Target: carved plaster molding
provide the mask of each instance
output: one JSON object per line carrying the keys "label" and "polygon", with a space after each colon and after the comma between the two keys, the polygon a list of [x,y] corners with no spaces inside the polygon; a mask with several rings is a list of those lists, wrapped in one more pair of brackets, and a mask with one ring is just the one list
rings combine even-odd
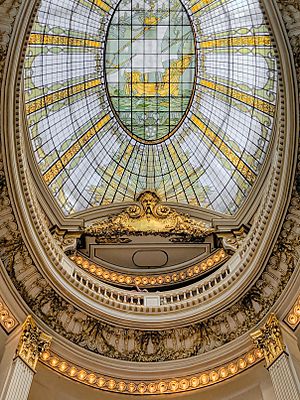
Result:
{"label": "carved plaster molding", "polygon": [[97,278],[104,281],[114,283],[121,285],[134,285],[140,287],[150,287],[161,286],[165,284],[183,282],[200,276],[212,269],[217,267],[227,261],[228,257],[224,249],[218,249],[204,259],[190,266],[179,271],[174,271],[170,273],[165,273],[146,275],[142,275],[138,273],[132,274],[120,273],[116,271],[110,270],[106,267],[97,264],[84,257],[84,254],[77,254],[70,256],[70,259],[81,268]]}
{"label": "carved plaster molding", "polygon": [[212,369],[206,370],[190,376],[153,381],[139,380],[127,380],[101,374],[98,372],[92,371],[71,362],[53,352],[47,351],[41,354],[41,362],[51,369],[68,378],[94,388],[100,389],[112,392],[134,394],[140,395],[147,394],[161,394],[185,392],[206,387],[223,381],[233,377],[253,366],[262,360],[263,354],[260,350],[253,349],[240,357],[232,360],[224,365],[219,365]]}
{"label": "carved plaster molding", "polygon": [[[210,294],[211,298],[218,297],[218,304],[208,310],[209,305],[207,305],[205,317],[212,312],[219,312],[229,306],[232,302],[234,297],[238,298],[255,278],[257,273],[262,270],[262,261],[268,252],[268,247],[262,239],[264,232],[266,237],[274,237],[274,228],[271,227],[270,221],[275,222],[276,218],[271,213],[279,189],[283,190],[282,196],[286,199],[288,191],[282,189],[286,186],[283,184],[279,184],[281,177],[279,164],[283,164],[285,130],[282,118],[278,117],[278,142],[274,157],[274,165],[272,174],[266,185],[270,188],[262,202],[261,211],[251,232],[249,241],[244,245],[231,263],[231,273],[227,281],[218,284]],[[51,284],[59,289],[61,293],[65,293],[66,282],[63,282],[63,275],[67,276],[70,271],[65,269],[64,257],[63,253],[53,241],[50,234],[41,217],[41,211],[34,193],[31,189],[34,187],[29,176],[29,172],[26,168],[26,160],[25,156],[21,150],[24,147],[23,128],[22,124],[16,124],[16,143],[10,143],[11,146],[17,146],[6,153],[9,155],[17,153],[21,179],[22,183],[24,198],[22,199],[23,205],[19,210],[24,209],[26,216],[18,216],[21,225],[23,219],[29,219],[33,221],[33,226],[29,228],[23,226],[21,230],[36,230],[38,235],[37,239],[43,247],[43,253],[37,244],[33,249],[32,243],[35,244],[35,239],[31,241],[31,251],[39,265],[44,279],[50,274],[54,275]],[[277,204],[279,208],[283,208],[285,203],[282,197]],[[249,271],[247,279],[242,279],[243,273],[248,268]],[[16,192],[16,187],[21,186],[19,181],[17,185],[12,185],[11,190]],[[76,294],[72,292],[72,301],[75,303]],[[225,294],[224,285],[227,285],[227,293]],[[55,267],[58,270],[61,276],[54,271]],[[255,266],[254,268],[249,268],[249,263]],[[280,85],[281,93],[283,89],[281,80]],[[180,319],[176,315],[174,322]],[[85,308],[84,302],[79,305]],[[18,83],[17,91],[21,90]],[[257,250],[260,246],[260,255]],[[52,263],[51,267],[49,264],[50,259]],[[93,313],[97,312],[94,308]],[[258,246],[261,240],[262,244]],[[244,260],[241,262],[240,257]],[[290,163],[290,157],[288,159]]]}
{"label": "carved plaster molding", "polygon": [[9,43],[12,32],[15,19],[18,12],[18,9],[22,1],[23,0],[2,0],[0,3],[0,76],[2,75],[6,56]]}
{"label": "carved plaster molding", "polygon": [[245,333],[261,320],[279,297],[289,280],[299,260],[300,247],[299,234],[300,229],[299,196],[296,195],[293,200],[281,235],[263,275],[241,300],[219,315],[186,327],[161,331],[149,330],[144,331],[131,329],[117,328],[104,322],[87,315],[59,296],[49,285],[37,270],[32,261],[16,225],[8,230],[8,226],[5,237],[12,237],[11,241],[3,239],[1,249],[2,256],[8,273],[14,284],[33,312],[51,328],[74,343],[80,346],[105,356],[130,361],[162,361],[186,358],[220,347]]}

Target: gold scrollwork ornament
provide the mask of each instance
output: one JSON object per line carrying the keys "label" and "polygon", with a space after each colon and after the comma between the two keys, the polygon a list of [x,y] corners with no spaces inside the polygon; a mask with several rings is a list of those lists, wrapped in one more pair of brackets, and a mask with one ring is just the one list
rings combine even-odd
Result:
{"label": "gold scrollwork ornament", "polygon": [[38,360],[41,354],[49,348],[51,343],[52,337],[46,334],[39,329],[36,324],[31,315],[29,315],[23,324],[22,328],[22,332],[20,337],[18,346],[17,350],[17,354],[29,367],[35,371]]}
{"label": "gold scrollwork ornament", "polygon": [[266,362],[267,369],[285,350],[285,344],[284,344],[278,320],[275,314],[272,313],[269,317],[267,321],[262,328],[256,331],[251,334],[252,339],[257,348],[263,352]]}
{"label": "gold scrollwork ornament", "polygon": [[160,199],[155,192],[145,191],[138,196],[137,201],[140,203],[128,207],[126,210],[116,215],[111,215],[106,219],[100,220],[85,229],[85,234],[100,238],[121,236],[124,235],[133,235],[137,236],[148,235],[158,235],[166,237],[175,235],[199,239],[203,238],[214,232],[214,229],[207,226],[204,222],[195,220],[186,214],[180,213],[166,205],[160,203]]}

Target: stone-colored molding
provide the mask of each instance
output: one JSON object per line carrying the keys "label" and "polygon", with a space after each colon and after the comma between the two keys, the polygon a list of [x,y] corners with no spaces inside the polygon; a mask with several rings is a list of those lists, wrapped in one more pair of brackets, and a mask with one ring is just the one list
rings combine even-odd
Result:
{"label": "stone-colored molding", "polygon": [[[272,166],[270,176],[260,210],[260,213],[255,220],[251,234],[234,261],[231,267],[231,274],[225,282],[219,282],[210,292],[207,296],[206,309],[214,302],[210,300],[218,298],[218,306],[219,308],[228,306],[233,296],[237,297],[244,292],[244,288],[249,286],[249,282],[241,284],[243,273],[249,265],[250,262],[257,266],[249,276],[249,281],[252,281],[257,271],[261,266],[260,262],[255,263],[253,260],[262,236],[264,229],[267,229],[271,214],[270,212],[274,204],[274,199],[278,190],[284,185],[279,185],[280,167],[281,161],[284,155],[283,151],[285,135],[282,118],[278,118],[278,147],[275,152],[274,159],[278,161],[278,165]],[[53,244],[49,245],[51,240],[43,225],[39,216],[39,208],[35,197],[30,189],[30,177],[24,172],[23,177],[24,191],[26,199],[26,203],[30,205],[31,216],[35,223],[36,230],[38,231],[40,240],[48,253],[48,257],[53,260],[53,267],[59,269],[61,274],[66,278],[68,274],[63,267],[64,263],[63,254],[61,257]],[[22,136],[22,126],[18,126],[18,130],[17,147],[24,140]],[[18,152],[19,157],[19,165],[22,170],[22,165],[26,164],[26,160],[21,152]],[[65,283],[58,280],[54,283],[61,286],[61,292],[65,292]],[[174,324],[181,319],[174,313]],[[266,252],[267,246],[261,249],[262,253]],[[283,90],[282,81],[280,81],[281,92]],[[217,311],[211,306],[209,311]],[[281,198],[280,207],[284,203]],[[96,307],[91,312],[96,313]],[[74,291],[70,290],[70,297]],[[227,292],[225,295],[225,286],[226,285]],[[263,259],[263,254],[261,254],[260,259]],[[84,308],[84,304],[81,304],[81,308]],[[179,307],[176,314],[180,312]],[[127,315],[125,319],[130,319]],[[202,307],[201,311],[206,308]],[[284,192],[288,193],[288,189]]]}
{"label": "stone-colored molding", "polygon": [[262,352],[256,348],[239,357],[223,365],[219,365],[212,369],[199,372],[191,376],[186,376],[161,380],[153,380],[149,381],[141,380],[128,380],[100,374],[73,363],[58,355],[53,352],[47,351],[41,354],[40,361],[51,369],[68,378],[81,383],[95,388],[113,392],[133,394],[141,395],[146,394],[162,394],[183,392],[203,388],[223,381],[233,377],[256,364],[262,360],[263,356]]}
{"label": "stone-colored molding", "polygon": [[275,314],[272,313],[268,318],[265,324],[258,330],[252,333],[251,334],[252,339],[257,348],[262,351],[265,359],[267,368],[268,368],[284,353],[285,349],[285,345],[283,341],[282,334],[280,328],[279,322]]}
{"label": "stone-colored molding", "polygon": [[35,371],[37,363],[41,354],[49,349],[51,343],[52,337],[46,334],[39,329],[30,314],[26,319],[22,326],[22,330],[17,350],[16,355],[22,359],[24,363],[30,367],[34,371]]}
{"label": "stone-colored molding", "polygon": [[[13,237],[12,241],[6,241],[1,248],[1,253],[6,255],[5,260],[5,266],[14,284],[23,298],[27,299],[29,306],[36,315],[43,320],[54,330],[75,344],[105,356],[130,361],[165,361],[174,359],[187,358],[217,348],[247,332],[262,319],[278,298],[288,282],[299,260],[300,246],[299,236],[300,218],[298,210],[300,198],[295,194],[281,235],[262,276],[240,301],[232,306],[221,314],[198,323],[180,328],[167,329],[159,331],[155,330],[141,330],[118,328],[87,315],[59,296],[47,283],[33,263],[18,231],[9,229],[7,235]],[[188,336],[190,341],[185,342]],[[31,276],[36,276],[34,281]]]}
{"label": "stone-colored molding", "polygon": [[15,328],[18,324],[18,321],[9,309],[5,303],[2,297],[0,295],[0,324],[3,328],[7,334],[11,333]]}

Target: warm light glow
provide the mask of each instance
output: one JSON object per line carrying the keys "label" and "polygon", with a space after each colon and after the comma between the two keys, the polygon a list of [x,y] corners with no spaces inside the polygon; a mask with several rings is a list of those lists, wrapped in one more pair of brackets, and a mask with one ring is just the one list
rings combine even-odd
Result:
{"label": "warm light glow", "polygon": [[219,373],[221,378],[226,378],[228,376],[228,372],[227,368],[224,367],[220,369]]}
{"label": "warm light glow", "polygon": [[59,359],[55,357],[53,357],[50,361],[51,366],[55,367],[56,366],[58,365],[59,361]]}
{"label": "warm light glow", "polygon": [[96,267],[95,264],[90,263],[88,259],[85,259],[81,256],[73,256],[69,258],[74,261],[74,262],[96,276],[112,282],[118,281],[120,284],[125,282],[128,286],[134,282],[138,286],[143,286],[151,285],[149,286],[160,285],[167,283],[176,282],[180,280],[183,281],[197,274],[202,273],[208,269],[216,266],[220,261],[224,261],[224,258],[228,256],[223,249],[218,249],[214,255],[201,263],[191,267],[189,267],[179,273],[167,274],[169,273],[157,276],[124,276],[114,271],[110,271],[101,267]]}
{"label": "warm light glow", "polygon": [[82,370],[78,373],[78,379],[80,380],[84,380],[87,375],[86,371]]}
{"label": "warm light glow", "polygon": [[201,383],[205,385],[206,384],[209,382],[209,376],[206,374],[202,374],[200,377]]}
{"label": "warm light glow", "polygon": [[72,377],[74,377],[77,373],[77,369],[75,367],[71,367],[69,371],[69,375]]}
{"label": "warm light glow", "polygon": [[66,371],[67,367],[68,369],[68,364],[66,362],[62,362],[59,366],[59,370],[62,372]]}
{"label": "warm light glow", "polygon": [[219,378],[219,374],[215,371],[212,371],[210,374],[210,378],[212,382],[216,382]]}
{"label": "warm light glow", "polygon": [[230,372],[232,374],[236,373],[238,369],[237,365],[235,363],[231,363],[230,365],[229,363],[228,369]]}
{"label": "warm light glow", "polygon": [[103,387],[104,386],[106,382],[104,378],[102,377],[101,377],[97,380],[97,384],[99,387]]}
{"label": "warm light glow", "polygon": [[47,352],[43,352],[41,356],[42,360],[46,361],[47,360],[50,358],[50,353],[46,351]]}
{"label": "warm light glow", "polygon": [[[255,357],[253,353],[249,353],[230,363],[219,368],[208,371],[197,376],[177,378],[156,382],[145,382],[119,381],[110,377],[99,376],[97,373],[89,373],[84,369],[77,366],[72,366],[65,360],[56,355],[44,352],[41,357],[42,362],[49,366],[58,372],[90,386],[121,393],[125,392],[139,394],[153,394],[182,392],[213,384],[233,376],[239,372],[239,366],[241,370],[249,367],[246,361],[246,357],[249,363],[255,363]],[[259,350],[255,349],[254,351],[258,359]]]}

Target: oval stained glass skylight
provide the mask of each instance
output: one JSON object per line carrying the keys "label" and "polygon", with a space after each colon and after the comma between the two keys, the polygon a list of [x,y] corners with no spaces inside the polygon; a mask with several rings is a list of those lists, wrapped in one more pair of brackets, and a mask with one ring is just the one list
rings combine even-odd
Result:
{"label": "oval stained glass skylight", "polygon": [[[182,16],[190,18],[195,40],[195,83],[189,106],[181,112],[184,117],[170,137],[156,136],[161,142],[147,141],[143,130],[135,137],[124,129],[121,119],[112,108],[105,75],[105,49],[108,45],[109,28],[120,2],[111,0],[41,0],[29,37],[24,65],[24,88],[25,110],[30,140],[41,175],[65,216],[92,207],[133,200],[144,190],[154,190],[162,200],[198,206],[229,215],[236,213],[245,201],[262,168],[269,149],[277,104],[277,84],[278,68],[271,33],[258,0],[182,0]],[[140,19],[141,23],[154,21],[155,16],[154,12]],[[161,79],[145,72],[149,83]],[[151,0],[145,0],[146,9],[151,11]],[[159,7],[166,0],[155,0],[155,8]],[[122,0],[131,5],[133,0]]]}
{"label": "oval stained glass skylight", "polygon": [[125,130],[137,140],[147,143],[158,143],[171,135],[183,119],[192,97],[194,87],[195,71],[195,48],[194,35],[190,19],[180,0],[152,0],[148,1],[140,0],[121,0],[113,14],[109,26],[105,49],[105,70],[108,92],[112,107],[123,126]]}

